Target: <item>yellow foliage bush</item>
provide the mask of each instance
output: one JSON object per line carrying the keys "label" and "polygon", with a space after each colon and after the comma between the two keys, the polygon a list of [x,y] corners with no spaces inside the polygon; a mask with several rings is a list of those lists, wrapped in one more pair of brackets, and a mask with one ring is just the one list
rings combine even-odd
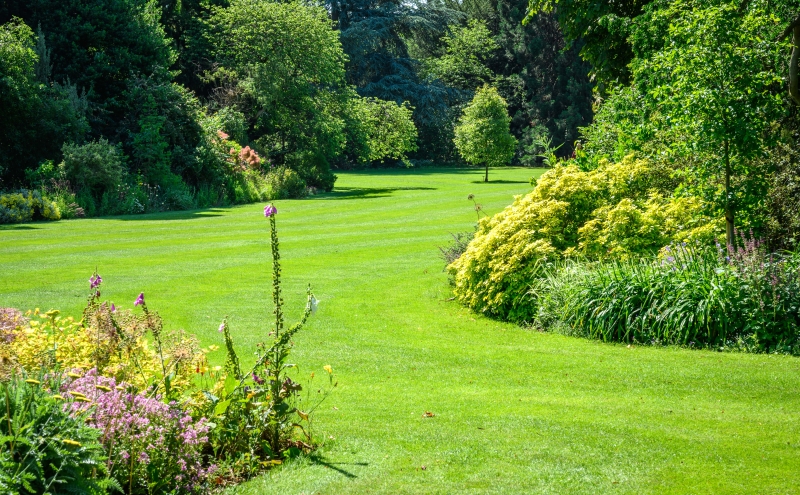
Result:
{"label": "yellow foliage bush", "polygon": [[24,190],[18,193],[14,193],[0,194],[0,224],[7,223],[16,223],[27,222],[39,217],[46,220],[57,220],[61,219],[61,213],[58,206],[54,202],[42,197],[38,191],[30,191]]}
{"label": "yellow foliage bush", "polygon": [[702,201],[697,198],[677,198],[665,196],[658,188],[666,182],[664,170],[654,168],[646,161],[629,156],[617,163],[603,161],[597,169],[586,172],[571,164],[557,166],[541,176],[532,192],[525,196],[516,196],[514,203],[493,217],[481,220],[474,238],[460,258],[449,265],[448,270],[453,278],[455,296],[462,304],[491,316],[518,321],[528,321],[532,318],[534,309],[529,293],[547,263],[566,256],[582,256],[591,258],[626,257],[657,250],[672,241],[696,240],[710,241],[721,226],[705,215]]}
{"label": "yellow foliage bush", "polygon": [[[194,337],[188,337],[182,332],[162,332],[160,318],[153,312],[137,315],[130,311],[113,310],[111,305],[91,299],[81,322],[71,317],[62,317],[56,309],[41,314],[38,310],[26,313],[30,320],[17,327],[12,337],[0,347],[0,359],[18,369],[30,371],[57,366],[65,370],[85,370],[96,368],[98,373],[132,385],[140,390],[160,385],[167,374],[172,391],[187,390],[191,384],[197,367],[205,359]],[[156,342],[155,349],[146,337],[149,332]],[[161,352],[156,351],[160,344]]]}

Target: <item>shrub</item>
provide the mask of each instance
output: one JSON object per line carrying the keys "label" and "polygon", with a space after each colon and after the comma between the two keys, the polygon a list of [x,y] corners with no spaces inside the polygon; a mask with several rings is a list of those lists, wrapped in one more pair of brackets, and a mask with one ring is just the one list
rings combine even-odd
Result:
{"label": "shrub", "polygon": [[36,191],[23,190],[17,193],[0,194],[0,224],[5,223],[15,223],[28,222],[34,220],[57,220],[61,219],[61,212],[57,204],[50,200],[42,197],[41,193]]}
{"label": "shrub", "polygon": [[[333,188],[337,177],[332,172],[328,161],[322,153],[306,151],[293,153],[286,156],[285,166],[297,172],[298,176],[304,181],[307,186],[322,190],[329,193]],[[300,197],[298,196],[288,196],[291,197]]]}
{"label": "shrub", "polygon": [[269,193],[270,199],[296,199],[306,197],[307,186],[299,174],[292,169],[287,167],[276,167],[267,174],[266,179],[269,189]]}
{"label": "shrub", "polygon": [[463,254],[449,266],[448,270],[455,281],[454,292],[459,301],[473,309],[491,316],[518,321],[530,321],[534,314],[534,305],[530,298],[529,288],[543,275],[542,266],[564,257],[585,256],[590,258],[627,257],[655,251],[672,240],[700,239],[711,241],[717,225],[704,215],[703,203],[695,198],[664,197],[659,189],[664,183],[664,170],[652,167],[646,162],[629,156],[617,164],[603,160],[597,169],[586,172],[572,164],[555,166],[539,178],[533,191],[527,195],[516,197],[513,204],[491,218],[480,218],[475,236]]}
{"label": "shrub", "polygon": [[103,449],[98,441],[99,431],[85,424],[87,413],[70,414],[63,406],[64,399],[59,393],[60,378],[56,372],[38,380],[16,375],[0,385],[0,402],[2,413],[0,420],[0,488],[5,493],[27,494],[50,493],[101,494],[112,488],[120,487],[108,478]]}
{"label": "shrub", "polygon": [[755,351],[800,353],[800,255],[768,255],[760,243],[741,237],[741,246],[716,251],[694,244],[665,246],[660,259],[637,259],[602,263],[596,266],[579,263],[567,263],[554,270],[534,288],[538,308],[536,322],[538,326],[607,341],[705,346],[716,348],[737,347]]}
{"label": "shrub", "polygon": [[63,168],[67,179],[80,190],[88,190],[95,199],[99,199],[105,191],[113,190],[122,184],[126,173],[126,160],[121,147],[113,145],[103,138],[99,140],[80,145],[67,143],[63,146],[62,151],[64,157]]}
{"label": "shrub", "polygon": [[[195,340],[179,331],[163,332],[161,320],[157,313],[148,311],[142,296],[140,304],[145,310],[138,315],[129,310],[118,309],[113,303],[100,301],[98,288],[102,282],[101,278],[92,276],[92,291],[81,321],[76,321],[72,316],[62,317],[57,309],[41,314],[38,309],[30,314],[31,320],[18,328],[8,345],[8,353],[13,356],[17,366],[29,372],[43,368],[57,366],[64,369],[97,369],[103,374],[133,385],[139,390],[160,391],[171,397],[189,388],[201,353]],[[152,339],[155,348],[151,347],[147,339]]]}

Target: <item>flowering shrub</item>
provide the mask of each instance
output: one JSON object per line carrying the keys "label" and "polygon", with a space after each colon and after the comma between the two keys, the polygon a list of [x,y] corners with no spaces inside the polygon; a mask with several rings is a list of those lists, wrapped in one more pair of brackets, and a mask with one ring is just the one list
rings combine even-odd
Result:
{"label": "flowering shrub", "polygon": [[97,370],[91,369],[85,375],[63,385],[63,393],[77,398],[68,407],[73,414],[79,415],[89,412],[86,423],[100,431],[99,439],[108,457],[107,465],[110,473],[125,489],[128,494],[173,493],[193,493],[203,491],[209,474],[215,472],[216,466],[203,467],[202,449],[208,440],[209,425],[204,417],[194,421],[188,412],[174,401],[163,403],[161,396],[150,397],[131,392],[131,387],[124,383],[97,374]]}
{"label": "flowering shrub", "polygon": [[564,257],[623,258],[654,251],[673,240],[702,239],[709,241],[713,238],[717,225],[702,213],[704,204],[694,198],[664,197],[657,187],[664,182],[662,170],[651,167],[647,162],[629,157],[618,163],[603,161],[597,169],[586,172],[573,165],[559,165],[542,175],[531,194],[516,197],[514,203],[493,217],[480,219],[475,236],[463,254],[447,267],[454,280],[454,292],[459,301],[475,310],[493,316],[516,321],[531,321],[536,311],[529,291],[532,284],[544,276],[543,268],[549,263]]}
{"label": "flowering shrub", "polygon": [[[312,450],[311,414],[335,386],[332,367],[324,366],[330,387],[301,397],[302,387],[288,371],[296,367],[288,361],[294,337],[318,306],[310,290],[301,320],[287,329],[284,321],[275,205],[266,205],[264,215],[269,219],[273,260],[273,294],[275,325],[257,348],[255,365],[243,372],[226,321],[220,326],[228,353],[225,366],[210,367],[205,353],[219,348],[200,349],[195,338],[180,332],[164,332],[160,316],[148,309],[144,292],[133,301],[134,311],[120,309],[113,303],[99,299],[103,279],[97,272],[89,279],[90,293],[81,321],[62,316],[55,309],[42,314],[38,309],[25,315],[14,309],[0,309],[0,382],[6,391],[6,420],[13,420],[4,432],[0,424],[0,489],[20,486],[32,493],[54,492],[50,487],[61,471],[48,474],[58,461],[74,480],[83,475],[98,494],[110,487],[131,494],[207,492],[211,485],[244,478],[300,452]],[[53,460],[49,465],[30,464],[41,471],[19,478],[21,462],[13,447],[25,428],[15,429],[27,419],[18,419],[10,405],[8,386],[19,386],[19,377],[36,370],[50,380],[36,400],[23,399],[26,408],[51,411],[63,423],[81,430],[68,434],[52,429],[28,450],[41,449],[34,459]],[[89,476],[78,469],[90,462],[103,464]],[[66,454],[92,454],[87,459]],[[28,385],[40,385],[40,381],[27,381]],[[83,485],[74,485],[78,494]],[[62,449],[74,449],[64,455]]]}

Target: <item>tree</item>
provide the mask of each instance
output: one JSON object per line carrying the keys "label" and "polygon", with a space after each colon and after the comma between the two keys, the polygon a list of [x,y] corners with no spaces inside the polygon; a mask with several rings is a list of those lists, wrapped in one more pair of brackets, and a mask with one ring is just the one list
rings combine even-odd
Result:
{"label": "tree", "polygon": [[593,73],[603,85],[628,84],[630,76],[629,65],[634,56],[629,37],[632,20],[641,14],[645,6],[654,0],[529,0],[527,16],[524,21],[527,25],[538,13],[555,14],[568,40],[583,42],[581,56],[591,64]]}
{"label": "tree", "polygon": [[[463,20],[466,16],[445,7],[425,2],[404,2],[400,0],[326,0],[325,4],[340,35],[341,42],[348,59],[346,66],[346,81],[355,87],[360,95],[398,103],[408,102],[414,109],[413,120],[420,133],[419,143],[420,153],[427,158],[450,159],[454,153],[452,145],[452,132],[455,115],[453,107],[466,101],[469,95],[435,80],[427,80],[421,77],[422,65],[417,58],[432,55],[450,25]],[[413,57],[411,48],[417,52]]]}
{"label": "tree", "polygon": [[264,149],[279,158],[291,153],[314,149],[329,159],[341,152],[345,142],[344,122],[339,115],[350,94],[345,83],[345,56],[337,33],[333,30],[326,11],[320,7],[308,7],[295,3],[278,3],[237,0],[227,8],[217,8],[213,17],[218,60],[222,63],[219,77],[232,77],[237,83],[240,104],[251,108],[245,113],[250,118],[254,131],[251,136]]}
{"label": "tree", "polygon": [[513,157],[516,144],[516,139],[510,134],[509,129],[510,118],[507,112],[505,100],[500,96],[495,88],[485,85],[477,91],[472,101],[465,109],[456,129],[454,143],[460,154],[467,162],[477,165],[483,164],[486,168],[484,181],[488,183],[488,170],[490,166],[498,166],[507,165]]}
{"label": "tree", "polygon": [[691,1],[677,1],[657,14],[669,19],[668,44],[647,59],[634,61],[633,76],[646,100],[656,124],[662,129],[685,137],[673,145],[697,157],[696,165],[687,171],[689,187],[709,200],[725,216],[727,243],[732,244],[737,211],[755,207],[765,198],[767,177],[764,170],[752,166],[753,160],[775,141],[772,128],[782,115],[784,107],[777,90],[783,83],[776,70],[780,65],[782,47],[771,32],[774,25],[764,6],[752,6],[744,13],[736,3],[726,3],[699,7]]}
{"label": "tree", "polygon": [[537,13],[525,26],[521,22],[526,16],[527,0],[499,0],[497,4],[498,30],[495,38],[499,46],[498,55],[491,60],[489,66],[498,76],[494,84],[507,102],[511,120],[511,132],[519,141],[517,153],[520,161],[525,165],[534,165],[542,148],[537,142],[549,138],[562,156],[569,156],[579,135],[579,128],[592,122],[593,84],[588,77],[593,67],[580,59],[579,53],[584,42],[566,40],[555,14]]}
{"label": "tree", "polygon": [[347,118],[348,146],[348,153],[354,161],[365,163],[385,159],[403,159],[409,151],[417,150],[417,130],[412,119],[413,109],[406,103],[399,105],[393,102],[370,98],[355,97],[351,100]]}
{"label": "tree", "polygon": [[494,77],[492,70],[487,67],[486,63],[498,46],[485,24],[474,19],[469,21],[468,26],[452,28],[451,32],[440,40],[445,44],[445,54],[440,57],[429,59],[426,64],[429,73],[449,85],[462,90],[473,91],[485,84],[490,83]]}
{"label": "tree", "polygon": [[50,85],[43,79],[47,77],[46,63],[37,52],[36,35],[21,19],[15,19],[0,26],[0,187],[0,189],[22,186],[27,171],[34,170],[41,161],[54,158],[60,154],[60,147],[64,141],[80,139],[87,129],[83,113],[84,100],[76,94],[74,86]]}

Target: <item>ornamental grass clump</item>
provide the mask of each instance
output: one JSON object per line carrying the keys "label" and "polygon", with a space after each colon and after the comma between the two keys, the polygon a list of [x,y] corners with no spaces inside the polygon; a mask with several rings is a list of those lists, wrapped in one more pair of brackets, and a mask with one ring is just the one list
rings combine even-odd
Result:
{"label": "ornamental grass clump", "polygon": [[757,352],[776,352],[800,354],[800,257],[797,253],[769,254],[761,243],[747,236],[739,235],[736,246],[707,248],[699,244],[673,244],[664,248],[659,257],[594,263],[566,262],[553,267],[546,278],[534,286],[531,294],[537,304],[536,326],[607,341],[650,344],[664,344],[721,349],[735,348]]}

